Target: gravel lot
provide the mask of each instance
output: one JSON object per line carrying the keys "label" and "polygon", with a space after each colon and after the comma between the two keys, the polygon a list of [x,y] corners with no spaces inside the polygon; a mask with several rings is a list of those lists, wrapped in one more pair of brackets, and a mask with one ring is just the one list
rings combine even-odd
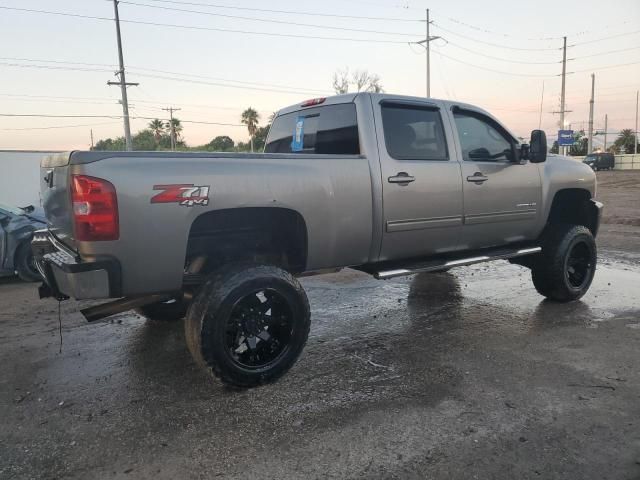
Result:
{"label": "gravel lot", "polygon": [[599,199],[606,203],[605,223],[598,238],[600,265],[593,287],[581,302],[561,305],[544,301],[534,290],[527,270],[504,262],[462,268],[443,274],[421,275],[381,282],[353,271],[304,279],[312,307],[312,331],[306,350],[294,368],[279,383],[248,391],[230,391],[203,374],[193,363],[185,347],[182,325],[149,322],[134,314],[123,314],[106,323],[86,325],[73,301],[62,303],[63,343],[60,354],[56,301],[38,301],[35,286],[8,279],[0,282],[0,478],[179,478],[282,479],[286,478],[449,479],[640,479],[640,172],[599,172]]}

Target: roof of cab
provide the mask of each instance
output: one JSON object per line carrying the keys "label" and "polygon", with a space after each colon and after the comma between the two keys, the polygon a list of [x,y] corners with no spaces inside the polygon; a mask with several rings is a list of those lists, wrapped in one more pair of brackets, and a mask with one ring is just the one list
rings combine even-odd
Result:
{"label": "roof of cab", "polygon": [[[502,122],[488,111],[475,105],[457,101],[403,95],[383,93],[357,92],[325,97],[321,104],[322,106],[335,104],[348,103],[353,102],[358,95],[366,95],[370,96],[373,102],[384,100],[414,102],[426,104],[430,103],[438,107],[448,109],[456,106],[463,109],[467,109],[482,113],[496,121],[512,136],[515,141],[519,143],[518,136],[512,131]],[[305,101],[286,107],[278,111],[277,116],[301,110]]]}
{"label": "roof of cab", "polygon": [[[354,93],[350,93],[316,98],[325,98],[321,105],[330,105],[335,104],[348,103],[353,102],[358,94],[358,92]],[[302,107],[303,103],[312,99],[306,99],[301,102],[283,108],[278,111],[278,115],[282,115],[296,111],[307,107]]]}

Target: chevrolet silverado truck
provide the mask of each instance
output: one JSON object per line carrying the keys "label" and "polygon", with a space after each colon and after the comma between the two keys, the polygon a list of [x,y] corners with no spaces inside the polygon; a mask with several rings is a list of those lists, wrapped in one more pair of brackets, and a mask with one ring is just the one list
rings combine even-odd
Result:
{"label": "chevrolet silverado truck", "polygon": [[560,156],[548,156],[544,131],[533,130],[529,144],[524,144],[494,117],[478,107],[457,102],[383,94],[358,93],[311,100],[279,110],[270,129],[263,153],[155,152],[118,152],[78,151],[42,159],[42,197],[49,227],[36,233],[32,245],[38,267],[45,281],[39,291],[43,297],[112,300],[81,310],[89,322],[134,308],[151,320],[185,320],[187,346],[198,363],[226,383],[246,388],[275,380],[294,364],[307,340],[310,324],[310,306],[298,277],[350,267],[383,279],[420,272],[433,272],[502,258],[529,268],[536,291],[552,300],[563,302],[579,299],[591,285],[596,266],[596,237],[602,206],[596,199],[595,173],[586,165]]}

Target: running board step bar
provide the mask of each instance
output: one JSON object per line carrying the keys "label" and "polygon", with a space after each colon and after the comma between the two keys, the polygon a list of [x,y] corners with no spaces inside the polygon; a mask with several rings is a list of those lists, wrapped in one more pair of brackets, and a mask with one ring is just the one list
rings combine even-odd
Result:
{"label": "running board step bar", "polygon": [[435,272],[444,270],[455,267],[468,265],[496,260],[507,259],[529,255],[541,252],[541,246],[532,246],[532,247],[513,249],[502,248],[485,250],[468,257],[439,259],[412,263],[397,264],[392,266],[387,264],[387,268],[372,272],[375,278],[380,279],[388,279],[393,277],[425,272]]}

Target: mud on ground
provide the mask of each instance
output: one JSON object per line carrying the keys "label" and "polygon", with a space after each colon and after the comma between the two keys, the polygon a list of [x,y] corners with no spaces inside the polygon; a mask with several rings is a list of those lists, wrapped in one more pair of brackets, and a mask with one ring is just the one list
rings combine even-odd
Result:
{"label": "mud on ground", "polygon": [[37,300],[34,286],[6,280],[0,284],[0,478],[251,478],[484,479],[640,479],[640,253],[639,234],[640,176],[634,172],[599,172],[599,198],[606,203],[605,223],[598,240],[601,259],[594,285],[581,302],[561,305],[544,301],[533,289],[527,269],[501,262],[462,268],[443,274],[421,275],[381,282],[355,271],[304,279],[312,307],[312,331],[304,354],[288,375],[277,383],[249,391],[230,391],[203,374],[193,363],[185,347],[182,325],[149,322],[132,313],[123,314],[106,323],[86,325],[75,302],[62,303],[63,345],[59,353],[57,302]]}

